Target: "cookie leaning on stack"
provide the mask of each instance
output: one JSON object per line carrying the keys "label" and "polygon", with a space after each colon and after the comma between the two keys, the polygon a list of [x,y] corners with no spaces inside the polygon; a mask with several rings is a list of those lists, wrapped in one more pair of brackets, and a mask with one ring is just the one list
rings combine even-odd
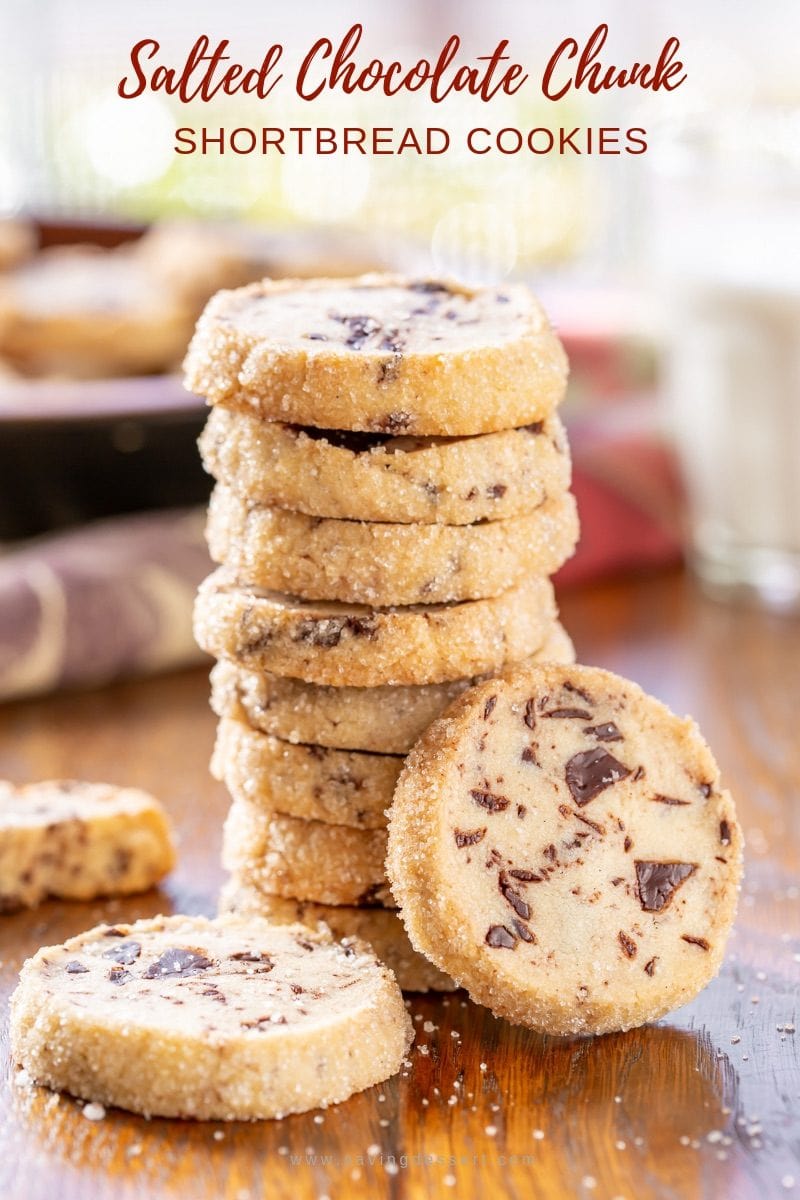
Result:
{"label": "cookie leaning on stack", "polygon": [[559,623],[549,578],[574,551],[578,533],[567,442],[556,411],[566,388],[566,358],[540,307],[524,287],[470,289],[450,282],[367,276],[349,281],[266,282],[215,296],[200,321],[186,360],[186,384],[214,406],[200,444],[205,466],[218,481],[209,512],[208,540],[219,569],[200,587],[194,624],[199,644],[221,660],[213,675],[213,706],[222,719],[212,768],[234,796],[224,838],[224,863],[234,874],[222,904],[237,911],[328,923],[339,936],[370,936],[408,989],[452,986],[413,951],[395,914],[385,875],[386,813],[406,753],[431,721],[471,683],[520,661],[574,661],[571,643]]}

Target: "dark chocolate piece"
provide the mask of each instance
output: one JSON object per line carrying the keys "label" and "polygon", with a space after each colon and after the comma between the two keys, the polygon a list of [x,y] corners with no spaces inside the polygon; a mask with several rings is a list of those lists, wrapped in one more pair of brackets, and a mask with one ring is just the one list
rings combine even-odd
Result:
{"label": "dark chocolate piece", "polygon": [[597,740],[603,742],[612,742],[624,740],[623,736],[616,725],[612,722],[607,722],[592,726],[587,727],[582,731],[588,736],[593,736]]}
{"label": "dark chocolate piece", "polygon": [[583,709],[563,707],[544,712],[540,715],[547,718],[570,719],[590,719],[591,713]]}
{"label": "dark chocolate piece", "polygon": [[150,979],[159,978],[167,976],[179,976],[184,977],[194,975],[213,966],[212,961],[202,954],[189,949],[176,947],[169,948],[143,972],[143,978]]}
{"label": "dark chocolate piece", "polygon": [[698,946],[701,950],[708,951],[710,948],[710,943],[704,938],[685,934],[681,936],[684,941],[690,944]]}
{"label": "dark chocolate piece", "polygon": [[503,811],[509,806],[509,800],[504,796],[495,794],[487,791],[471,790],[470,795],[477,804],[488,811],[495,812]]}
{"label": "dark chocolate piece", "polygon": [[501,893],[506,901],[523,920],[529,920],[531,915],[531,910],[529,905],[519,893],[511,887],[507,876],[505,872],[501,872],[498,879],[498,885]]}
{"label": "dark chocolate piece", "polygon": [[458,829],[454,829],[454,836],[457,847],[461,848],[477,844],[483,839],[486,833],[486,827],[469,831],[463,831]]}
{"label": "dark chocolate piece", "polygon": [[652,802],[656,802],[670,806],[688,806],[691,802],[689,801],[661,794],[656,794],[650,798]]}
{"label": "dark chocolate piece", "polygon": [[676,891],[697,868],[695,864],[679,862],[661,862],[642,860],[636,860],[635,865],[640,903],[643,910],[650,912],[661,912],[669,906]]}
{"label": "dark chocolate piece", "polygon": [[630,770],[602,748],[595,748],[590,750],[579,752],[568,761],[565,771],[566,781],[575,802],[581,807],[593,800],[603,790],[630,775]]}
{"label": "dark chocolate piece", "polygon": [[133,975],[122,965],[116,965],[111,968],[108,975],[109,981],[117,986],[121,986],[133,979]]}
{"label": "dark chocolate piece", "polygon": [[486,721],[496,706],[497,700],[497,695],[492,695],[486,702],[484,707],[483,718]]}
{"label": "dark chocolate piece", "polygon": [[721,819],[719,829],[720,841],[721,843],[727,845],[731,843],[731,830],[730,825],[727,819]]}
{"label": "dark chocolate piece", "polygon": [[65,969],[66,973],[71,974],[80,974],[89,972],[89,968],[84,965],[78,960],[72,960],[66,964]]}
{"label": "dark chocolate piece", "polygon": [[618,939],[622,949],[627,958],[632,959],[636,957],[638,948],[635,942],[623,931],[619,931],[618,935]]}
{"label": "dark chocolate piece", "polygon": [[512,923],[520,939],[531,944],[535,944],[537,940],[535,936],[529,928],[520,920],[514,919]]}
{"label": "dark chocolate piece", "polygon": [[526,703],[523,719],[526,726],[531,729],[535,728],[536,721],[535,716],[535,698],[530,698]]}
{"label": "dark chocolate piece", "polygon": [[243,962],[253,964],[258,964],[272,969],[274,964],[267,954],[262,952],[246,951],[235,952],[230,956],[233,961]]}
{"label": "dark chocolate piece", "polygon": [[540,882],[544,881],[544,876],[527,869],[512,869],[507,872],[510,877],[523,882]]}
{"label": "dark chocolate piece", "polygon": [[121,942],[111,947],[103,953],[103,957],[124,965],[130,965],[138,959],[141,953],[141,946],[138,942],[130,940]]}
{"label": "dark chocolate piece", "polygon": [[654,973],[657,960],[657,957],[653,957],[645,964],[643,969],[648,975],[652,977]]}
{"label": "dark chocolate piece", "polygon": [[487,945],[493,948],[507,948],[514,949],[517,943],[517,939],[513,933],[506,927],[502,925],[496,925],[489,927],[485,939]]}

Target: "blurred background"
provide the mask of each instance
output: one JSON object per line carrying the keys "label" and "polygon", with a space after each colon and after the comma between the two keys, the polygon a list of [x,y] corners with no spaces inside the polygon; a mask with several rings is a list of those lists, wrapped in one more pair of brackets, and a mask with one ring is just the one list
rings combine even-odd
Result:
{"label": "blurred background", "polygon": [[[343,0],[299,0],[294,6],[239,0],[224,6],[201,0],[110,6],[97,0],[4,0],[0,14],[0,501],[0,697],[189,661],[193,653],[188,621],[191,593],[207,569],[200,510],[210,488],[194,448],[204,411],[181,387],[177,370],[196,316],[212,291],[267,274],[347,274],[375,267],[451,274],[472,282],[523,278],[541,295],[568,348],[573,372],[566,406],[584,534],[580,552],[563,574],[563,587],[612,571],[658,570],[684,556],[703,587],[724,600],[748,599],[793,614],[800,600],[800,89],[797,71],[800,6],[791,2],[644,5],[624,0],[523,4],[509,0],[352,4]],[[291,70],[317,35],[337,40],[358,19],[366,26],[358,59],[434,57],[449,33],[462,36],[464,56],[488,52],[504,36],[532,78],[520,94],[486,103],[458,95],[435,107],[423,98],[329,95],[308,106],[291,94]],[[152,36],[161,42],[160,61],[181,62],[198,34],[230,39],[232,57],[255,63],[274,40],[286,45],[285,81],[266,102],[237,97],[183,106],[163,93],[122,102],[115,93],[134,41]],[[445,125],[457,146],[445,156],[175,155],[176,126],[298,126]],[[621,65],[655,59],[668,35],[678,35],[689,80],[672,95],[626,90],[548,103],[537,84],[550,53],[565,35],[585,40],[601,19],[611,27],[602,61]],[[644,127],[650,147],[645,155],[473,155],[458,150],[458,131],[473,127]]]}

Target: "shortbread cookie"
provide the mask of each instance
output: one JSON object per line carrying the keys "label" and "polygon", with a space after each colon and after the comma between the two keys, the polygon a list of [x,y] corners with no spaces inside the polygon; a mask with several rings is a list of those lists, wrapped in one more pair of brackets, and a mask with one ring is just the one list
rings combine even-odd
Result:
{"label": "shortbread cookie", "polygon": [[280,508],[254,505],[219,484],[212,495],[206,532],[212,558],[247,583],[313,600],[328,600],[384,606],[458,602],[496,596],[529,575],[552,576],[574,552],[578,536],[578,518],[574,497],[568,492],[547,501],[529,515],[505,520],[461,526],[360,522],[318,518]]}
{"label": "shortbread cookie", "polygon": [[386,815],[403,761],[402,756],[364,753],[326,748],[315,744],[294,744],[254,730],[239,721],[223,719],[219,725],[211,767],[212,774],[224,783],[234,797],[252,803],[265,812],[360,829],[386,829]]}
{"label": "shortbread cookie", "polygon": [[599,669],[542,664],[512,671],[465,693],[423,737],[409,757],[391,809],[387,870],[412,944],[500,1016],[555,1034],[599,1033],[641,1025],[692,999],[718,971],[734,914],[741,869],[742,840],[731,796],[721,788],[718,768],[692,720],[678,718],[634,684]]}
{"label": "shortbread cookie", "polygon": [[191,312],[153,280],[127,247],[108,252],[92,246],[50,247],[0,280],[0,353],[21,370],[35,374],[61,374],[79,378],[165,370],[180,355],[191,328]]}
{"label": "shortbread cookie", "polygon": [[557,614],[551,583],[545,578],[529,578],[497,597],[455,604],[378,609],[332,602],[311,602],[237,583],[226,569],[218,569],[201,584],[196,601],[194,626],[197,643],[211,655],[230,659],[249,669],[262,669],[324,685],[366,687],[440,682],[498,670],[506,663],[519,661],[540,649]]}
{"label": "shortbread cookie", "polygon": [[395,907],[385,875],[386,829],[362,829],[268,813],[254,804],[236,798],[230,810],[224,828],[222,861],[225,868],[234,873],[244,873],[263,890],[281,896],[333,905],[381,905]]}
{"label": "shortbread cookie", "polygon": [[[319,686],[261,671],[246,671],[223,659],[211,670],[212,707],[218,716],[229,718],[292,743],[306,743],[343,750],[361,750],[381,755],[406,754],[431,723],[467,687],[482,681],[482,676],[429,685],[363,688]],[[533,661],[575,662],[574,645],[561,625],[555,621]]]}
{"label": "shortbread cookie", "polygon": [[455,983],[425,958],[413,950],[403,925],[396,912],[384,908],[324,905],[288,899],[267,894],[241,876],[230,877],[220,896],[220,911],[236,913],[243,916],[261,916],[276,924],[300,922],[314,928],[321,924],[326,925],[337,939],[347,944],[350,939],[357,938],[367,942],[380,960],[394,973],[402,990],[417,992],[437,991],[442,992],[455,990]]}
{"label": "shortbread cookie", "polygon": [[335,1103],[396,1073],[412,1040],[411,1027],[396,980],[363,943],[340,944],[326,931],[298,924],[277,926],[253,916],[216,918],[174,916],[96,928],[59,946],[45,947],[24,964],[11,1007],[12,1056],[34,1081],[104,1105],[115,1105],[149,1116],[226,1120],[269,1118]]}
{"label": "shortbread cookie", "polygon": [[458,283],[367,274],[350,280],[266,281],[235,291],[221,291],[210,301],[200,319],[185,362],[186,387],[211,401],[253,412],[267,419],[325,428],[415,434],[471,435],[526,425],[549,416],[565,396],[567,359],[539,304],[525,286],[472,289]]}
{"label": "shortbread cookie", "polygon": [[38,904],[48,896],[84,900],[99,896],[141,892],[155,885],[175,864],[169,825],[162,806],[151,796],[141,791],[102,784],[73,781],[50,781],[19,787],[0,781],[0,912]]}
{"label": "shortbread cookie", "polygon": [[264,421],[248,414],[215,407],[198,442],[207,472],[252,501],[321,517],[387,522],[437,523],[458,525],[522,516],[570,487],[571,465],[566,433],[557,415],[524,427],[473,437],[455,438],[394,436],[390,434],[343,432]]}

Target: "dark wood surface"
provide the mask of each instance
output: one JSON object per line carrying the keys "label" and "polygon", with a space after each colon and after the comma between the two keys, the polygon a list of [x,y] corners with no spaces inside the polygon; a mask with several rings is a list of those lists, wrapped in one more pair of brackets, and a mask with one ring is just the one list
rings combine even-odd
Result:
{"label": "dark wood surface", "polygon": [[[623,1035],[571,1042],[547,1039],[497,1020],[462,996],[410,998],[424,1055],[415,1049],[410,1072],[326,1112],[253,1125],[196,1124],[142,1119],[113,1110],[98,1124],[85,1119],[72,1099],[13,1086],[4,1022],[0,1034],[0,1197],[4,1200],[213,1200],[452,1196],[650,1200],[800,1196],[800,1067],[795,1027],[800,979],[800,623],[704,602],[678,574],[572,591],[563,598],[563,615],[582,659],[628,674],[680,712],[697,717],[736,796],[747,843],[747,870],[737,925],[721,975],[695,1002],[656,1025]],[[123,920],[164,911],[213,912],[221,874],[217,858],[226,797],[206,772],[213,731],[203,671],[76,696],[66,696],[0,709],[0,774],[17,781],[67,775],[144,786],[164,799],[180,832],[180,865],[163,891],[124,902],[46,905],[36,911],[0,919],[0,990],[10,993],[21,961],[41,944],[57,942],[103,919]]]}

